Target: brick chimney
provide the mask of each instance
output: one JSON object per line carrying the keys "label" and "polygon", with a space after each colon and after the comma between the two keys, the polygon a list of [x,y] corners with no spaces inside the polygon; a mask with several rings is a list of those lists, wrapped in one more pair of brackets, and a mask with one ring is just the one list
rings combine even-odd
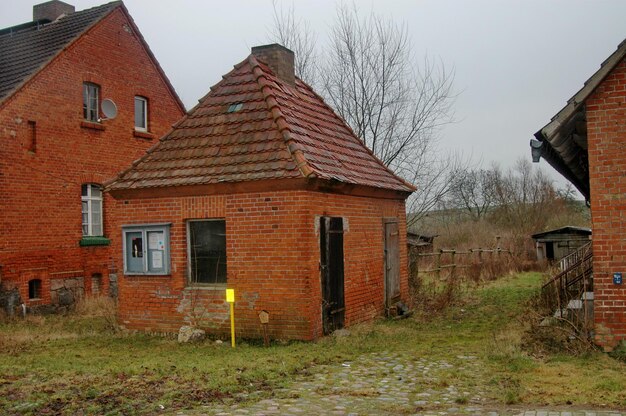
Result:
{"label": "brick chimney", "polygon": [[294,56],[294,52],[287,48],[279,44],[271,44],[252,47],[252,54],[260,61],[268,65],[274,74],[283,81],[294,87],[295,85]]}
{"label": "brick chimney", "polygon": [[54,21],[62,15],[70,14],[75,12],[75,7],[69,4],[63,2],[59,0],[52,0],[47,2],[39,4],[33,6],[33,21],[46,20],[50,21]]}

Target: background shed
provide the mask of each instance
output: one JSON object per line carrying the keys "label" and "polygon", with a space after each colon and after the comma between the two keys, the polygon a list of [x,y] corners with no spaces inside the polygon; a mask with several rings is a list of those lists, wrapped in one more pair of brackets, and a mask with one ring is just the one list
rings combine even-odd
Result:
{"label": "background shed", "polygon": [[531,236],[535,241],[536,245],[537,261],[558,261],[590,241],[592,232],[590,228],[570,226],[566,226],[560,228],[535,234]]}

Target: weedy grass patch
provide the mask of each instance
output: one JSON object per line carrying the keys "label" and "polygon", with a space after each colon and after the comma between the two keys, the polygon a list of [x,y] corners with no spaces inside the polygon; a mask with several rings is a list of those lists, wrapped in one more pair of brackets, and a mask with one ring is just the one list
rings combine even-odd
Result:
{"label": "weedy grass patch", "polygon": [[[142,415],[217,404],[273,397],[278,389],[288,387],[296,377],[306,377],[314,366],[321,364],[336,364],[352,360],[364,353],[388,351],[407,356],[458,363],[470,355],[479,364],[476,371],[468,374],[453,368],[440,371],[438,382],[456,386],[462,392],[464,387],[480,385],[494,406],[510,404],[556,405],[581,404],[623,408],[626,404],[623,393],[626,363],[595,351],[579,357],[557,354],[535,357],[525,350],[521,341],[528,327],[526,310],[529,300],[536,294],[543,277],[537,273],[524,273],[505,277],[465,291],[463,299],[433,317],[418,316],[403,320],[385,320],[354,326],[347,337],[327,337],[315,342],[272,343],[269,348],[256,341],[244,341],[233,350],[227,342],[220,344],[210,341],[194,344],[180,344],[171,339],[116,332],[110,324],[110,307],[92,304],[82,315],[32,317],[0,323],[0,413],[25,415],[48,414],[79,414]],[[469,399],[459,395],[456,402],[461,404]]]}

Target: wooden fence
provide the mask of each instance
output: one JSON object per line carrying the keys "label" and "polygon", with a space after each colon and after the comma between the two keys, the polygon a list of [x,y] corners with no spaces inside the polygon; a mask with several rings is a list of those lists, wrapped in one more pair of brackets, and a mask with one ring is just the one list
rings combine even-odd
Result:
{"label": "wooden fence", "polygon": [[[477,272],[480,274],[483,268],[488,262],[491,264],[500,263],[504,260],[501,256],[506,255],[511,256],[512,252],[506,249],[498,248],[488,249],[479,248],[470,250],[442,249],[429,253],[417,253],[411,254],[412,266],[412,273],[416,276],[421,273],[432,274],[440,281],[443,272],[448,271],[448,278],[456,278],[459,269],[471,268],[478,268]],[[430,262],[424,261],[431,258]],[[421,265],[427,267],[422,269]]]}

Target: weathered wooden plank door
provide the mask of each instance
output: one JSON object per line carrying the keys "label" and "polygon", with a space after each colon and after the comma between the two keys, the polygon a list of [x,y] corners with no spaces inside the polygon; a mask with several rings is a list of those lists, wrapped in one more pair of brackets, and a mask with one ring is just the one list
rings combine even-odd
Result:
{"label": "weathered wooden plank door", "polygon": [[387,308],[391,307],[400,300],[400,271],[399,267],[400,263],[399,254],[399,232],[398,223],[395,219],[384,222],[385,236],[385,299]]}
{"label": "weathered wooden plank door", "polygon": [[335,330],[343,328],[345,316],[344,283],[343,226],[343,222],[342,218],[332,217],[320,217],[320,261],[322,292],[322,315],[323,331],[325,335],[331,333]]}

